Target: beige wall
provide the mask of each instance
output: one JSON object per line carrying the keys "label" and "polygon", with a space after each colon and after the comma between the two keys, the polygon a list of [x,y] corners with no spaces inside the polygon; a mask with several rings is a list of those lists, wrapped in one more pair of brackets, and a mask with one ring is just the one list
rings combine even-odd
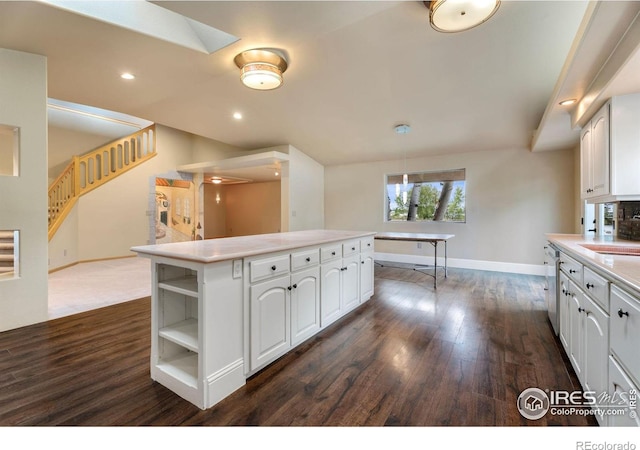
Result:
{"label": "beige wall", "polygon": [[47,145],[47,62],[45,57],[15,51],[0,49],[0,65],[2,72],[0,79],[0,122],[20,127],[20,176],[0,176],[0,230],[20,230],[19,277],[0,281],[0,331],[43,321],[47,319]]}
{"label": "beige wall", "polygon": [[48,125],[48,169],[49,185],[58,176],[69,163],[73,156],[84,154],[107,143],[110,139],[100,135]]}
{"label": "beige wall", "polygon": [[80,198],[75,208],[77,211],[65,221],[49,244],[49,270],[80,261],[133,255],[129,247],[149,244],[150,221],[155,211],[155,178],[174,171],[176,167],[194,162],[193,153],[199,154],[197,161],[223,159],[234,147],[157,124],[156,133],[157,156],[85,195]]}
{"label": "beige wall", "polygon": [[[204,239],[218,238],[226,236],[226,206],[225,185],[216,185],[209,183],[204,183],[204,197],[203,201],[204,217]],[[219,201],[215,200],[219,197]]]}
{"label": "beige wall", "polygon": [[[406,165],[416,172],[423,171],[466,168],[466,223],[424,223],[410,222],[394,223],[384,222],[385,174],[403,171],[404,160],[325,167],[325,228],[382,231],[448,233],[456,235],[449,243],[449,258],[458,260],[459,265],[477,267],[497,267],[486,262],[507,263],[500,268],[527,271],[543,263],[544,233],[574,232],[574,150],[532,153],[525,149],[444,155],[409,159]],[[432,249],[418,249],[416,243],[398,243],[376,240],[376,252],[416,255],[434,254]]]}
{"label": "beige wall", "polygon": [[223,193],[226,209],[226,236],[241,236],[257,234],[274,233],[281,231],[280,218],[280,181],[271,182],[253,183],[230,185],[225,186]]}

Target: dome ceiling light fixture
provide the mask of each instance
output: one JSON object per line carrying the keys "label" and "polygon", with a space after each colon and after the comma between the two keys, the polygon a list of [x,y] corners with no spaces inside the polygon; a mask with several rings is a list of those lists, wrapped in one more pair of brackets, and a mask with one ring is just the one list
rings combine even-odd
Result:
{"label": "dome ceiling light fixture", "polygon": [[424,3],[429,10],[429,18],[431,26],[437,31],[441,32],[450,33],[465,31],[475,27],[487,21],[493,16],[500,6],[500,0],[436,0],[434,1],[424,1]]}
{"label": "dome ceiling light fixture", "polygon": [[261,90],[270,90],[275,89],[281,86],[283,82],[282,74],[286,71],[288,65],[283,55],[280,54],[273,50],[261,49],[254,49],[242,52],[234,58],[234,62],[241,70],[240,78],[244,85],[252,89]]}

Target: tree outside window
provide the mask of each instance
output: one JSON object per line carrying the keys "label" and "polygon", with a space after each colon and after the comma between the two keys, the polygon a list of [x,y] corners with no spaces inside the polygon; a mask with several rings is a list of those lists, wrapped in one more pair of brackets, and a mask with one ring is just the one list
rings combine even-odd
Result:
{"label": "tree outside window", "polygon": [[403,174],[386,175],[386,221],[433,221],[466,222],[465,199],[465,169],[426,172],[407,174],[406,180]]}

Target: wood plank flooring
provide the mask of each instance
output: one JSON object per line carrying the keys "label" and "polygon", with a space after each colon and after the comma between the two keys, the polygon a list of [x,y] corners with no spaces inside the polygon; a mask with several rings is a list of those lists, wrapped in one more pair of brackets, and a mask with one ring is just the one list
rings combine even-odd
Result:
{"label": "wood plank flooring", "polygon": [[185,401],[149,378],[150,318],[150,299],[142,299],[0,333],[0,425],[101,425],[316,426],[487,426],[596,425],[594,417],[549,415],[537,421],[525,420],[517,411],[516,398],[527,387],[573,391],[580,386],[548,322],[544,302],[542,277],[453,269],[434,293],[432,278],[410,270],[377,266],[373,299],[249,379],[247,385],[205,412]]}

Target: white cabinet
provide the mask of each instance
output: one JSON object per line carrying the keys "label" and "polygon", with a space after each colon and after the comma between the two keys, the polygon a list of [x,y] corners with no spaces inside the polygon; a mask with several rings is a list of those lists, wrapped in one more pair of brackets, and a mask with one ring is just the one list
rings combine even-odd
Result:
{"label": "white cabinet", "polygon": [[612,414],[608,416],[608,426],[615,427],[625,426],[626,427],[640,427],[640,421],[637,402],[640,390],[636,384],[630,379],[625,371],[620,366],[613,357],[609,357],[609,395],[614,400],[614,404],[620,409],[620,414]]}
{"label": "white cabinet", "polygon": [[320,328],[320,271],[318,266],[294,273],[291,276],[291,343],[293,347],[316,333]]}
{"label": "white cabinet", "polygon": [[158,301],[153,312],[153,326],[155,339],[152,340],[152,365],[154,374],[169,375],[184,384],[187,391],[191,390],[198,391],[199,360],[198,356],[199,350],[199,301],[198,276],[197,271],[187,268],[158,263],[156,267],[156,274],[158,281],[156,294]]}
{"label": "white cabinet", "polygon": [[[242,279],[233,279],[232,274],[233,260],[206,265],[194,262],[153,256],[152,262],[151,342],[150,369],[151,378],[202,409],[208,408],[238,388],[245,384],[242,339],[242,303],[237,301],[243,296]],[[224,341],[225,346],[218,344]]]}
{"label": "white cabinet", "polygon": [[363,252],[360,257],[360,302],[364,302],[370,299],[374,291],[374,266],[375,262],[374,257],[374,252]]}
{"label": "white cabinet", "polygon": [[570,295],[569,286],[569,280],[567,275],[562,271],[560,271],[558,278],[559,287],[558,294],[560,296],[559,301],[559,311],[558,311],[560,326],[559,336],[566,353],[569,354],[570,327],[569,316],[570,318],[569,299]]}
{"label": "white cabinet", "polygon": [[360,303],[360,254],[352,254],[352,255],[344,258],[341,272],[342,280],[342,308],[345,313],[357,307]]}
{"label": "white cabinet", "polygon": [[[581,384],[585,391],[593,391],[598,395],[607,391],[608,381],[609,331],[609,313],[601,306],[608,305],[609,282],[605,279],[587,267],[583,267],[580,263],[567,255],[561,254],[561,260],[566,261],[562,266],[559,274],[560,316],[560,339],[572,366]],[[602,426],[606,424],[604,416],[596,415],[597,419]],[[579,280],[583,280],[585,290],[582,289]]]}
{"label": "white cabinet", "polygon": [[571,363],[578,378],[582,381],[583,363],[584,341],[583,337],[584,331],[583,311],[584,295],[574,282],[569,281],[569,307],[569,315],[568,319],[569,323],[568,343],[569,351],[568,355]]}
{"label": "white cabinet", "polygon": [[250,291],[250,310],[251,368],[255,369],[272,361],[288,351],[291,346],[290,328],[289,324],[290,308],[288,290],[290,286],[290,278],[288,274],[251,286]]}
{"label": "white cabinet", "polygon": [[367,299],[372,295],[361,291],[361,257],[359,241],[350,241],[342,244],[341,248],[330,246],[321,249],[321,288],[320,297],[321,325],[323,329],[345,314],[360,305],[363,298]]}
{"label": "white cabinet", "polygon": [[581,135],[581,198],[586,199],[590,202],[598,203],[640,199],[640,179],[637,175],[640,168],[640,154],[637,150],[640,146],[640,93],[612,97],[583,128]]}
{"label": "white cabinet", "polygon": [[[362,282],[361,267],[371,254],[374,233],[333,230],[310,230],[305,231],[186,242],[178,246],[167,244],[133,247],[133,251],[150,258],[152,266],[151,337],[150,371],[151,378],[202,409],[209,408],[245,384],[247,378],[317,333],[329,323],[338,319],[373,294],[373,279]],[[360,255],[363,247],[369,252],[367,258]]]}
{"label": "white cabinet", "polygon": [[638,347],[640,343],[640,299],[624,291],[617,286],[613,286],[610,293],[611,309],[611,352],[613,357],[633,382],[640,386],[640,359]]}
{"label": "white cabinet", "polygon": [[341,303],[342,293],[342,258],[330,261],[321,265],[321,325],[323,328],[332,323],[340,317],[342,313]]}
{"label": "white cabinet", "polygon": [[609,111],[610,105],[608,102],[598,111],[587,125],[583,129],[581,135],[581,184],[582,188],[581,193],[581,198],[591,198],[609,194],[610,182],[609,184],[610,151],[609,128],[610,120]]}
{"label": "white cabinet", "polygon": [[[586,391],[590,391],[600,394],[607,391],[608,381],[608,364],[606,364],[609,353],[609,316],[588,297],[585,296],[584,310],[582,314],[583,318],[584,339],[583,358],[583,372],[582,383]],[[606,418],[600,415],[595,415],[601,425],[605,425]]]}

